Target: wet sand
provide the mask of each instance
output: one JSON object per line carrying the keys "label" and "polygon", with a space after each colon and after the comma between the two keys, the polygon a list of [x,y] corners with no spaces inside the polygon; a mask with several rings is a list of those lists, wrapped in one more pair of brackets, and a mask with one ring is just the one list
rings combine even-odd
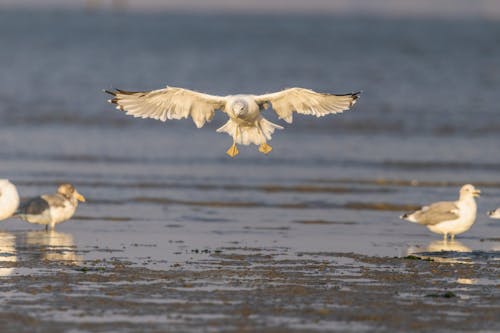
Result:
{"label": "wet sand", "polygon": [[[304,332],[308,331],[363,332],[410,331],[419,332],[494,332],[500,329],[498,319],[500,296],[498,283],[499,259],[498,252],[444,253],[437,252],[391,258],[329,252],[291,254],[287,248],[240,247],[236,246],[210,249],[184,248],[189,260],[167,263],[168,268],[158,269],[149,268],[161,263],[146,257],[137,263],[120,259],[121,250],[97,247],[83,251],[75,247],[30,242],[28,233],[27,245],[18,247],[19,260],[2,262],[2,270],[12,270],[11,274],[2,278],[0,320],[2,332],[43,331],[157,332],[168,331],[191,332],[249,331],[258,332]],[[101,257],[105,253],[104,259],[84,260],[87,255]],[[131,244],[136,247],[151,247],[155,244]],[[17,237],[26,237],[26,233],[18,233]]]}

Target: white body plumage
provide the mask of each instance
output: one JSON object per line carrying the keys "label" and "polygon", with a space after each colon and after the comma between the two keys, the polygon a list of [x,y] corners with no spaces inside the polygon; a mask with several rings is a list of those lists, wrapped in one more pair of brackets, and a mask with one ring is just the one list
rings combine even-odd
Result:
{"label": "white body plumage", "polygon": [[444,221],[439,223],[435,225],[429,225],[427,226],[429,230],[435,233],[443,235],[448,234],[453,235],[457,235],[465,232],[469,230],[475,222],[477,213],[477,206],[474,197],[470,196],[465,198],[464,200],[459,200],[455,202],[455,203],[458,208],[457,214],[459,217],[454,220]]}
{"label": "white body plumage", "polygon": [[401,218],[408,221],[425,225],[432,232],[443,235],[445,241],[449,234],[452,239],[457,235],[469,230],[476,220],[477,210],[477,206],[474,197],[480,196],[480,191],[469,184],[461,186],[459,200],[452,202],[439,202],[431,204],[411,213],[404,214]]}
{"label": "white body plumage", "polygon": [[17,209],[19,205],[19,197],[18,192],[14,184],[12,184],[9,180],[5,179],[0,179],[0,220],[6,219],[10,217],[14,214]]}
{"label": "white body plumage", "polygon": [[228,133],[233,139],[236,144],[248,145],[251,144],[260,145],[265,144],[267,140],[271,140],[271,136],[276,129],[282,129],[284,128],[267,120],[261,115],[261,109],[252,95],[235,95],[227,97],[227,102],[224,111],[229,115],[229,120],[221,127],[216,131]]}

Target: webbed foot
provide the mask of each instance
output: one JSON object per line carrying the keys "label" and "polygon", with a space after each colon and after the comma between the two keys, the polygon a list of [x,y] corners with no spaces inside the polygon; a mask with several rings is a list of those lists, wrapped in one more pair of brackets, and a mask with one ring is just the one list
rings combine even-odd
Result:
{"label": "webbed foot", "polygon": [[260,145],[258,149],[259,151],[260,152],[267,155],[268,154],[272,151],[273,148],[269,145],[266,143],[264,143]]}
{"label": "webbed foot", "polygon": [[239,152],[237,148],[236,143],[232,143],[234,144],[226,151],[226,154],[233,158],[237,155],[239,154]]}

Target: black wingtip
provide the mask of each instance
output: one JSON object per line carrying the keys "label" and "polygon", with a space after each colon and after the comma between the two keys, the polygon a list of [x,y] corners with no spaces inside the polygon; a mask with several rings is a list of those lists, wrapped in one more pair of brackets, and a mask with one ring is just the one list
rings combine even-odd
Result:
{"label": "black wingtip", "polygon": [[345,96],[349,96],[353,99],[350,102],[350,107],[351,107],[356,103],[360,96],[362,92],[363,91],[359,91],[357,92],[356,92],[344,95]]}
{"label": "black wingtip", "polygon": [[116,96],[116,92],[104,89],[103,88],[103,92],[107,93],[111,95]]}
{"label": "black wingtip", "polygon": [[338,95],[336,94],[335,96],[350,96],[354,98],[354,99],[358,99],[362,93],[364,91],[356,91],[358,92],[354,92],[345,94],[338,94]]}
{"label": "black wingtip", "polygon": [[351,95],[354,99],[358,99],[362,93],[362,91],[356,91],[358,92],[351,93]]}
{"label": "black wingtip", "polygon": [[123,95],[132,95],[140,92],[132,91],[127,91],[116,88],[115,90],[117,90],[115,91]]}

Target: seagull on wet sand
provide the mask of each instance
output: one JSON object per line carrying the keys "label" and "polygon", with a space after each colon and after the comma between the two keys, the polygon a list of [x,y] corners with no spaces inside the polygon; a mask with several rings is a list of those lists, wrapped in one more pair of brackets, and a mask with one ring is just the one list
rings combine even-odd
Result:
{"label": "seagull on wet sand", "polygon": [[494,210],[488,212],[488,216],[493,219],[500,219],[500,208],[498,208]]}
{"label": "seagull on wet sand", "polygon": [[10,182],[9,180],[5,179],[0,179],[0,221],[6,219],[10,217],[14,214],[17,209],[19,205],[19,197],[18,192],[15,185]]}
{"label": "seagull on wet sand", "polygon": [[429,230],[435,233],[443,235],[443,240],[447,241],[448,233],[453,241],[455,235],[460,234],[470,229],[475,222],[477,210],[477,206],[474,198],[480,196],[480,190],[476,189],[473,185],[468,184],[461,187],[458,200],[453,202],[437,202],[424,207],[414,212],[404,214],[399,218],[412,222],[421,224],[427,226]]}
{"label": "seagull on wet sand", "polygon": [[85,202],[84,196],[77,192],[73,185],[66,183],[59,186],[56,193],[50,194],[45,194],[22,202],[15,215],[30,223],[46,225],[46,229],[54,229],[55,225],[70,219],[74,214],[78,206],[78,201]]}
{"label": "seagull on wet sand", "polygon": [[142,118],[153,118],[164,122],[168,119],[181,119],[191,117],[198,129],[213,119],[215,110],[219,110],[227,114],[229,120],[216,131],[228,133],[233,139],[233,143],[226,153],[233,158],[238,154],[237,144],[247,145],[254,144],[259,146],[259,151],[265,154],[271,153],[272,148],[267,142],[276,129],[284,128],[267,120],[260,113],[270,107],[276,112],[279,118],[289,123],[293,122],[293,112],[320,117],[330,114],[340,113],[351,108],[359,97],[360,92],[341,95],[318,93],[312,90],[301,88],[290,88],[278,92],[260,95],[251,95],[245,94],[222,96],[210,95],[186,89],[166,86],[166,88],[152,91],[134,92],[121,90],[105,91],[115,97],[108,101],[117,105],[117,109],[124,111],[129,115]]}

